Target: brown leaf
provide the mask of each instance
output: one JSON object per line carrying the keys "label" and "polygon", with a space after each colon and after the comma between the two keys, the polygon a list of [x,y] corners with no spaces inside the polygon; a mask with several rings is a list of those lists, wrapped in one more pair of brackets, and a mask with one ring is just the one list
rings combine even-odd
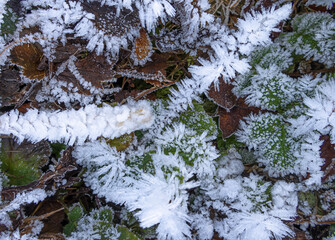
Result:
{"label": "brown leaf", "polygon": [[31,103],[26,103],[22,104],[19,108],[16,109],[21,113],[25,113],[29,110],[28,109],[32,108],[30,104]]}
{"label": "brown leaf", "polygon": [[322,179],[322,182],[324,182],[328,180],[331,177],[335,175],[335,144],[331,144],[330,138],[328,135],[324,135],[320,137],[321,138],[319,139],[324,141],[322,145],[321,146],[321,152],[320,156],[324,159],[325,159],[325,162],[321,168],[321,169],[324,173],[324,175]]}
{"label": "brown leaf", "polygon": [[168,60],[171,56],[171,54],[167,53],[160,54],[156,53],[154,53],[151,57],[152,61],[145,64],[145,66],[141,67],[139,67],[138,71],[142,73],[151,74],[156,74],[160,73],[165,76],[166,76],[166,72],[165,69],[170,66],[169,65]]}
{"label": "brown leaf", "polygon": [[25,43],[21,45],[16,46],[12,49],[10,58],[13,63],[22,67],[23,68],[22,73],[24,76],[32,80],[36,79],[40,80],[46,76],[46,72],[42,70],[43,71],[39,70],[40,64],[43,57],[43,53],[37,46],[37,44]]}
{"label": "brown leaf", "polygon": [[0,90],[1,104],[3,107],[6,106],[10,106],[17,103],[21,99],[24,94],[21,90],[25,88],[21,81],[19,71],[13,69],[9,69],[1,72],[0,81]]}
{"label": "brown leaf", "polygon": [[[313,10],[313,11],[320,12],[327,12],[327,8],[323,6],[310,5],[307,7]],[[331,8],[334,9],[334,8],[335,7]]]}
{"label": "brown leaf", "polygon": [[226,138],[230,136],[235,133],[239,126],[239,122],[245,117],[246,117],[251,113],[257,113],[261,110],[260,109],[255,107],[251,107],[245,104],[243,99],[239,99],[235,106],[229,110],[224,109],[219,107],[218,111],[219,119],[219,127],[222,132],[222,138]]}
{"label": "brown leaf", "polygon": [[34,213],[34,216],[41,216],[49,213],[54,212],[53,214],[47,217],[43,220],[44,226],[42,230],[41,229],[41,234],[46,233],[58,233],[63,231],[63,227],[62,223],[65,218],[65,214],[64,210],[59,211],[63,206],[62,204],[55,200],[50,199],[46,199],[46,200],[39,204],[37,208]]}
{"label": "brown leaf", "polygon": [[237,97],[232,93],[233,85],[225,82],[222,78],[221,76],[219,79],[219,85],[218,89],[215,88],[213,83],[212,83],[208,92],[208,98],[213,101],[219,106],[224,109],[228,110],[232,109],[235,105],[237,100]]}
{"label": "brown leaf", "polygon": [[165,82],[170,82],[170,81],[166,79],[166,73],[165,69],[169,66],[168,59],[170,58],[171,54],[167,53],[161,54],[154,53],[151,57],[152,61],[151,62],[147,62],[143,67],[139,67],[139,66],[131,68],[120,68],[113,71],[113,76],[122,77],[124,77],[136,79],[141,79],[152,85],[156,86],[160,86]]}
{"label": "brown leaf", "polygon": [[126,90],[122,90],[114,94],[114,99],[115,101],[120,103],[125,99],[129,97],[134,98],[141,92],[141,90],[135,89],[130,91]]}
{"label": "brown leaf", "polygon": [[140,30],[140,34],[136,39],[135,43],[135,47],[134,52],[135,52],[135,56],[138,60],[142,60],[148,57],[152,48],[151,45],[150,39],[148,35],[145,30],[146,29],[141,28]]}
{"label": "brown leaf", "polygon": [[282,240],[307,240],[307,238],[305,232],[301,230],[296,228],[295,226],[294,229],[293,228],[295,235],[295,237],[293,238],[290,237],[286,237]]}
{"label": "brown leaf", "polygon": [[94,86],[98,88],[102,88],[102,82],[105,81],[113,79],[113,75],[110,68],[113,67],[109,64],[104,56],[98,56],[94,53],[91,53],[86,57],[82,59],[78,59],[75,63],[76,66],[79,72],[84,78],[86,81],[90,82]]}
{"label": "brown leaf", "polygon": [[39,239],[52,240],[65,240],[65,236],[63,234],[59,233],[46,233],[39,235]]}
{"label": "brown leaf", "polygon": [[81,49],[80,45],[76,44],[71,44],[71,46],[68,42],[65,46],[61,45],[58,45],[53,56],[54,57],[53,62],[54,64],[61,63],[62,63],[68,60],[70,56],[74,55],[77,52],[81,50]]}
{"label": "brown leaf", "polygon": [[88,1],[86,0],[81,2],[84,10],[95,15],[94,23],[96,28],[102,31],[107,35],[111,35],[119,37],[127,35],[129,33],[129,29],[134,28],[138,28],[140,25],[139,17],[138,16],[138,11],[134,10],[124,9],[120,10],[113,6],[109,6],[106,4],[102,4],[97,1]]}

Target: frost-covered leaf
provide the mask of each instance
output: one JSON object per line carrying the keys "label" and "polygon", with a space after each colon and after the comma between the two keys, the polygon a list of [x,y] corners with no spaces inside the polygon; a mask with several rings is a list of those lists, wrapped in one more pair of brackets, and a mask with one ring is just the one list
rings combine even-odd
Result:
{"label": "frost-covered leaf", "polygon": [[[0,9],[2,17],[3,18],[0,18],[1,27],[0,28],[0,35],[6,39],[8,37],[12,34],[13,34],[17,27],[16,25],[17,23],[18,18],[15,12],[7,5],[6,5],[4,9]],[[2,12],[3,11],[5,12]]]}
{"label": "frost-covered leaf", "polygon": [[213,83],[209,88],[208,95],[209,99],[213,100],[214,102],[222,108],[224,108],[228,111],[234,107],[237,101],[237,97],[233,94],[232,89],[233,89],[233,85],[227,83],[220,78],[218,86],[216,88]]}
{"label": "frost-covered leaf", "polygon": [[104,208],[96,209],[92,210],[90,213],[85,215],[78,221],[76,231],[72,232],[70,237],[66,239],[73,240],[78,240],[76,239],[85,240],[99,240],[118,239],[120,235],[117,228],[113,225],[114,212],[111,208],[103,207]]}
{"label": "frost-covered leaf", "polygon": [[333,8],[335,1],[333,0],[308,0],[306,4],[307,6],[312,5],[321,6],[325,6],[328,10],[332,8]]}
{"label": "frost-covered leaf", "polygon": [[258,160],[267,166],[271,171],[271,172],[276,174],[281,173],[294,173],[294,167],[297,160],[296,156],[293,154],[296,149],[297,145],[285,125],[281,116],[268,113],[264,113],[266,114],[250,115],[246,118],[246,122],[241,122],[240,129],[236,134],[239,141],[246,143],[250,149],[255,149],[259,158]]}
{"label": "frost-covered leaf", "polygon": [[46,75],[46,71],[40,70],[40,65],[43,55],[43,53],[37,45],[29,43],[24,43],[21,45],[15,46],[12,51],[11,60],[13,63],[18,65],[22,67],[23,68],[22,73],[25,77],[31,80],[37,79],[39,80],[43,79]]}
{"label": "frost-covered leaf", "polygon": [[152,48],[149,36],[143,28],[141,28],[139,32],[139,36],[136,38],[134,47],[132,53],[132,57],[134,60],[134,64],[137,65],[144,65],[149,59],[152,54]]}
{"label": "frost-covered leaf", "polygon": [[196,131],[197,134],[200,135],[204,132],[207,131],[207,136],[210,137],[216,136],[217,130],[216,124],[215,123],[211,117],[205,112],[203,106],[199,104],[194,104],[192,110],[191,108],[187,111],[181,114],[180,118],[177,120],[184,124],[185,124],[186,127]]}
{"label": "frost-covered leaf", "polygon": [[322,13],[314,12],[316,13],[311,13],[299,15],[294,18],[292,22],[293,32],[285,34],[283,37],[287,44],[286,45],[287,48],[293,51],[297,54],[301,54],[307,59],[313,58],[313,60],[324,64],[328,67],[332,67],[334,64],[335,55],[333,53],[334,48],[335,44],[334,40],[335,30],[335,22],[332,18],[330,14],[326,13]]}
{"label": "frost-covered leaf", "polygon": [[141,239],[137,236],[126,227],[124,226],[119,226],[117,227],[119,234],[120,232],[120,236],[119,236],[118,240],[139,240]]}

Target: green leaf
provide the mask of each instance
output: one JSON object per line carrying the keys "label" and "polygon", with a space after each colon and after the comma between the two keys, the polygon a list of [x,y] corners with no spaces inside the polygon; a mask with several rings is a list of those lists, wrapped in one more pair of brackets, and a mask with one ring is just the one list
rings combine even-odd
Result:
{"label": "green leaf", "polygon": [[63,229],[63,233],[67,236],[70,236],[73,231],[74,233],[77,227],[77,225],[71,222],[69,224],[65,225]]}
{"label": "green leaf", "polygon": [[207,136],[214,136],[216,137],[217,132],[217,128],[216,124],[210,116],[206,113],[203,106],[197,103],[195,103],[193,109],[189,109],[185,112],[180,115],[179,121],[186,125],[186,127],[195,130],[200,136],[204,131],[208,132]]}
{"label": "green leaf", "polygon": [[84,213],[82,207],[79,205],[77,205],[73,207],[70,211],[68,215],[69,221],[72,222],[78,222],[81,217],[82,217]]}
{"label": "green leaf", "polygon": [[118,226],[117,228],[119,233],[121,233],[121,234],[118,239],[121,240],[141,240],[141,238],[140,238],[129,230],[127,227],[123,226]]}
{"label": "green leaf", "polygon": [[17,16],[12,10],[9,6],[6,5],[5,11],[3,15],[3,21],[0,28],[1,31],[0,34],[2,37],[7,38],[8,36],[13,34],[16,29],[16,25],[18,17]]}
{"label": "green leaf", "polygon": [[67,215],[69,220],[69,222],[68,224],[64,226],[64,233],[66,236],[70,236],[72,232],[76,231],[77,227],[77,224],[79,220],[83,217],[84,213],[83,209],[80,205],[76,205],[72,207]]}

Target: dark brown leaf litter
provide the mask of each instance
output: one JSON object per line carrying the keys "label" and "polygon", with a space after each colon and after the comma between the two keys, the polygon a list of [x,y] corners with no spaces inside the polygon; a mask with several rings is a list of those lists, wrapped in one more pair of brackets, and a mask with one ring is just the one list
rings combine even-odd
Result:
{"label": "dark brown leaf litter", "polygon": [[86,57],[82,59],[78,59],[75,63],[76,66],[79,72],[85,79],[85,80],[89,82],[94,86],[98,88],[102,88],[102,82],[110,80],[114,77],[113,76],[111,72],[111,64],[109,64],[104,56],[98,56],[94,53],[91,53]]}
{"label": "dark brown leaf litter", "polygon": [[234,107],[237,101],[237,97],[233,94],[232,90],[234,86],[232,84],[228,83],[226,83],[220,76],[218,87],[215,87],[214,83],[212,83],[208,92],[207,96],[210,100],[214,101],[217,105],[224,109],[228,111]]}
{"label": "dark brown leaf litter", "polygon": [[97,2],[87,1],[83,1],[82,4],[85,11],[92,13],[96,16],[94,22],[96,28],[102,31],[106,34],[111,34],[111,35],[119,37],[127,35],[131,28],[136,28],[140,26],[140,23],[138,15],[138,11],[133,10],[133,11],[126,9],[118,10],[121,12],[117,13],[116,7],[105,5],[100,4],[102,3]]}
{"label": "dark brown leaf litter", "polygon": [[320,155],[325,161],[321,169],[324,173],[324,175],[322,178],[322,182],[324,182],[334,178],[335,172],[335,144],[331,144],[330,138],[328,135],[324,135],[320,137],[320,140],[323,140],[323,144],[321,146],[321,153]]}
{"label": "dark brown leaf litter", "polygon": [[[34,212],[34,216],[41,216],[46,215],[44,219],[43,220],[44,226],[42,230],[41,229],[41,234],[50,233],[56,233],[63,232],[63,227],[62,222],[63,222],[65,218],[65,214],[64,210],[59,210],[63,208],[63,205],[56,200],[54,199],[46,199],[38,205]],[[50,215],[47,214],[50,213],[54,213]]]}
{"label": "dark brown leaf litter", "polygon": [[2,107],[11,106],[16,104],[16,103],[20,101],[24,94],[25,84],[21,83],[20,72],[14,69],[8,69],[1,72],[0,81],[0,96],[2,101],[1,102]]}
{"label": "dark brown leaf litter", "polygon": [[155,86],[160,85],[164,82],[170,82],[166,78],[166,73],[165,69],[169,66],[168,60],[172,55],[168,53],[160,54],[154,53],[151,57],[152,61],[148,62],[143,66],[129,66],[127,63],[126,66],[116,67],[116,69],[112,71],[114,77],[125,77],[135,79],[140,79],[145,81],[150,84]]}
{"label": "dark brown leaf litter", "polygon": [[123,100],[128,98],[129,97],[135,99],[138,94],[142,92],[142,90],[135,89],[133,90],[129,90],[131,91],[126,90],[122,90],[117,93],[114,94],[114,100],[119,103],[121,103]]}
{"label": "dark brown leaf litter", "polygon": [[292,239],[292,237],[286,237],[282,240],[307,240],[306,234],[302,231],[301,230],[294,227],[293,232],[294,230],[295,235]]}
{"label": "dark brown leaf litter", "polygon": [[234,95],[232,91],[234,86],[230,83],[225,82],[220,76],[217,89],[212,82],[212,84],[208,92],[207,97],[218,105],[219,127],[222,132],[222,137],[226,138],[230,136],[235,133],[239,126],[239,121],[248,116],[251,112],[257,113],[261,110],[255,107],[251,107],[244,103],[244,99],[238,98]]}
{"label": "dark brown leaf litter", "polygon": [[222,132],[222,138],[226,138],[234,134],[239,127],[240,120],[244,120],[242,119],[246,117],[251,113],[257,113],[262,110],[259,110],[261,109],[255,107],[251,107],[246,104],[245,104],[243,99],[238,99],[238,100],[235,106],[228,111],[226,109],[219,107],[218,111],[219,119],[219,127]]}

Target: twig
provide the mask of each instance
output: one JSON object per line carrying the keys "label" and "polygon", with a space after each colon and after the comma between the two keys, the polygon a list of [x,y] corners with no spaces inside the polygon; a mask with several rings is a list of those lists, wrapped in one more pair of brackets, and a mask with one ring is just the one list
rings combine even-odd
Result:
{"label": "twig", "polygon": [[161,86],[155,86],[142,92],[135,97],[135,100],[137,100],[146,95],[152,92],[162,88],[167,87],[171,85],[175,84],[175,82],[170,82],[172,83],[168,83]]}

